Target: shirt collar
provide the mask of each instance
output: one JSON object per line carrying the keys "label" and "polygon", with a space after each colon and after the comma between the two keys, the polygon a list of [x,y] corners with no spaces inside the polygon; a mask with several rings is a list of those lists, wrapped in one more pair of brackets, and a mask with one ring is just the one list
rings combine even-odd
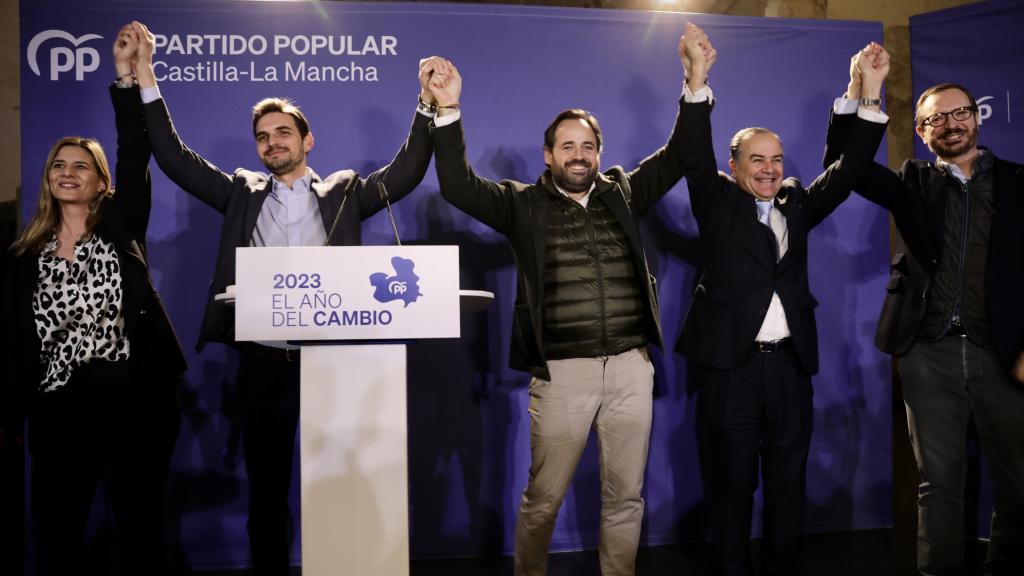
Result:
{"label": "shirt collar", "polygon": [[593,192],[596,187],[596,180],[591,186],[583,196],[578,199],[574,198],[566,191],[552,181],[552,183],[555,187],[558,192],[564,196],[570,199],[581,203],[585,203],[589,198],[590,194]]}
{"label": "shirt collar", "polygon": [[285,184],[272,174],[270,178],[272,185],[272,191],[275,192],[282,189],[285,193],[297,191],[307,191],[311,190],[312,177],[313,173],[311,169],[307,166],[305,175],[300,178],[293,181],[293,185],[290,187]]}
{"label": "shirt collar", "polygon": [[[994,161],[991,152],[986,148],[978,146],[978,155],[974,160],[972,164],[972,174],[976,174],[990,169],[993,165]],[[961,169],[955,164],[946,161],[936,156],[936,166],[955,178],[962,183],[966,183],[970,178],[966,177]]]}
{"label": "shirt collar", "polygon": [[[49,239],[40,252],[40,256],[52,256],[54,252],[58,249],[59,243],[58,235],[56,232],[52,232]],[[94,231],[93,233],[85,235],[77,241],[74,244],[76,251],[79,246],[90,247],[91,245],[99,242],[98,236]]]}

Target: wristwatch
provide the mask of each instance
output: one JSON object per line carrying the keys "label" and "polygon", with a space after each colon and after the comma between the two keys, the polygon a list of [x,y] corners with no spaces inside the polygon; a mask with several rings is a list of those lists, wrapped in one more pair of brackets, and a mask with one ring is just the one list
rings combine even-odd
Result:
{"label": "wristwatch", "polygon": [[425,102],[422,98],[418,96],[417,110],[422,113],[429,116],[434,116],[437,112],[437,108],[436,104],[429,103]]}
{"label": "wristwatch", "polygon": [[116,87],[121,88],[130,88],[135,85],[136,81],[134,74],[130,73],[122,75],[116,77],[115,82]]}

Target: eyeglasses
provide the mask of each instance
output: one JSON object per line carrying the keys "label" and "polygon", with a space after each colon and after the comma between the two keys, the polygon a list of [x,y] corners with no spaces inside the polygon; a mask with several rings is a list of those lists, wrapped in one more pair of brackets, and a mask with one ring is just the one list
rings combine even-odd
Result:
{"label": "eyeglasses", "polygon": [[921,122],[921,126],[926,126],[937,127],[945,125],[947,121],[947,117],[951,117],[955,120],[960,121],[965,121],[979,110],[976,106],[971,105],[957,108],[947,112],[941,112],[933,114],[925,118]]}

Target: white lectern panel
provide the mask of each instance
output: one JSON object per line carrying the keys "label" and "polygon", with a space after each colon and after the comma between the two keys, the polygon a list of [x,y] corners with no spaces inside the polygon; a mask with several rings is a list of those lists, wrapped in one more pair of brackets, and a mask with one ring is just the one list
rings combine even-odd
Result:
{"label": "white lectern panel", "polygon": [[301,409],[300,436],[302,512],[302,569],[305,576],[405,576],[409,574],[407,433],[406,406],[406,364],[404,344],[356,344],[345,346],[303,346],[301,354]]}
{"label": "white lectern panel", "polygon": [[458,246],[346,246],[342,247],[299,247],[237,248],[236,281],[239,288],[236,298],[236,340],[245,341],[455,338],[460,337]]}

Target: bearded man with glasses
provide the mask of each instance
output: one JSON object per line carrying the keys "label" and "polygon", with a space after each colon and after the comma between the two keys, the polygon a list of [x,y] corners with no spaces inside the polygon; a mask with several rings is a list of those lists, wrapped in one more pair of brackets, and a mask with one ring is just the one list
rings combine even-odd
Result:
{"label": "bearded man with glasses", "polygon": [[[930,87],[920,96],[916,108],[916,133],[936,156],[935,161],[909,160],[895,173],[880,165],[873,165],[866,185],[856,192],[891,211],[904,245],[895,254],[876,336],[876,346],[897,357],[911,440],[920,473],[917,558],[919,571],[926,576],[968,574],[964,566],[964,495],[967,464],[966,438],[972,417],[993,479],[994,506],[985,575],[1024,575],[1024,299],[1024,166],[997,158],[989,149],[978,146],[977,102],[964,87],[949,83]],[[848,127],[847,117],[833,115],[824,163],[829,164],[838,155]],[[859,99],[859,79],[853,69],[846,99]]]}

